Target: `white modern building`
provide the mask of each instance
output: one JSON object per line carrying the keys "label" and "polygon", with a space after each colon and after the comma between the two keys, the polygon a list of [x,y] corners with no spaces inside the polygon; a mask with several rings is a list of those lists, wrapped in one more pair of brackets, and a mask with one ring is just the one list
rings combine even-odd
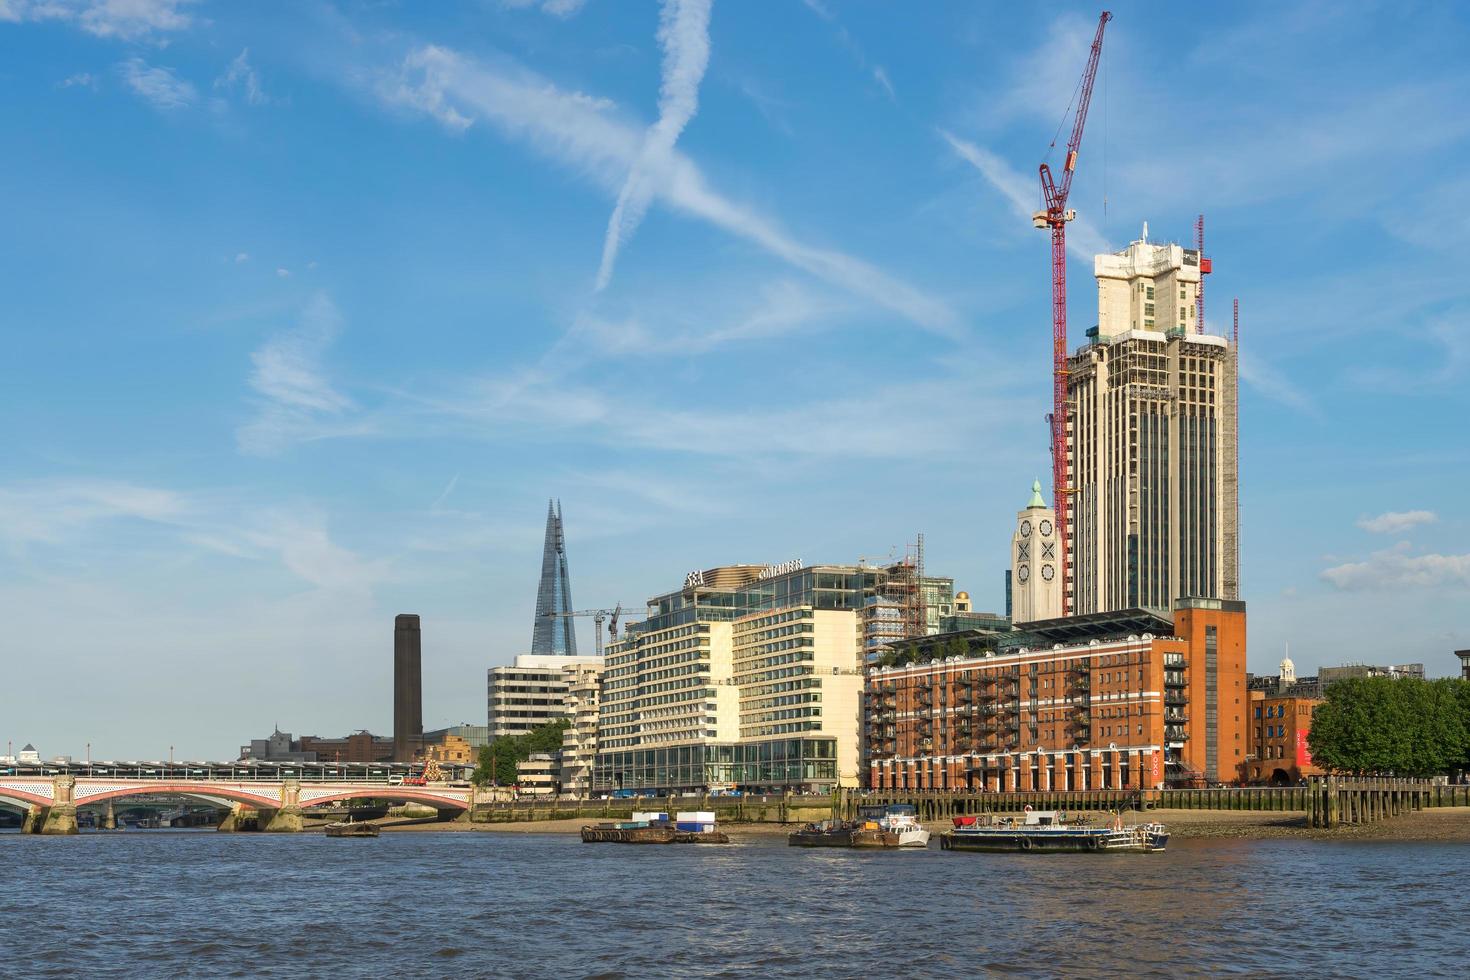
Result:
{"label": "white modern building", "polygon": [[507,735],[521,735],[566,716],[566,698],[577,670],[590,667],[601,670],[602,659],[598,657],[519,655],[513,664],[489,668],[487,680],[488,732],[490,740]]}
{"label": "white modern building", "polygon": [[1201,275],[1199,253],[1176,244],[1151,244],[1145,236],[1118,253],[1097,256],[1098,325],[1069,360],[1070,425],[1067,438],[1072,478],[1069,579],[1073,612],[1080,614],[1144,607],[1167,612],[1180,597],[1238,599],[1237,358],[1230,340],[1199,332],[1195,303]]}

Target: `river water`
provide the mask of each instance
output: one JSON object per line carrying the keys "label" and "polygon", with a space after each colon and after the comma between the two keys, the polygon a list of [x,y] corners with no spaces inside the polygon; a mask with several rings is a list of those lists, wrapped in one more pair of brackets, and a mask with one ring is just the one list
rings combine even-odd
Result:
{"label": "river water", "polygon": [[986,855],[945,852],[869,852],[788,848],[780,836],[750,836],[725,847],[584,845],[573,836],[487,833],[402,833],[359,839],[172,831],[130,831],[63,838],[0,836],[0,976],[218,976],[803,977],[1016,975],[1035,976],[1261,974],[1466,976],[1470,967],[1464,924],[1470,920],[1470,845],[1295,840],[1174,840],[1165,855]]}

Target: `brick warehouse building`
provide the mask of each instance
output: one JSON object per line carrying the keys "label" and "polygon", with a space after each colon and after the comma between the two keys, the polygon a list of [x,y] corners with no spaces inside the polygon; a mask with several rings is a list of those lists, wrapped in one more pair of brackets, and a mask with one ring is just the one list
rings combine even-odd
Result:
{"label": "brick warehouse building", "polygon": [[1306,777],[1323,774],[1324,770],[1314,764],[1308,742],[1314,712],[1323,699],[1292,693],[1277,693],[1255,690],[1250,692],[1247,759],[1242,766],[1242,781],[1254,784],[1291,785]]}
{"label": "brick warehouse building", "polygon": [[[864,690],[864,746],[870,787],[882,789],[1032,791],[1147,788],[1235,781],[1247,751],[1248,695],[1245,682],[1245,608],[1243,602],[1185,598],[1176,603],[1173,621],[1143,609],[1033,622],[1016,632],[979,632],[930,638],[928,648],[941,654],[930,661],[869,669]],[[955,639],[962,639],[970,652],[954,657]]]}

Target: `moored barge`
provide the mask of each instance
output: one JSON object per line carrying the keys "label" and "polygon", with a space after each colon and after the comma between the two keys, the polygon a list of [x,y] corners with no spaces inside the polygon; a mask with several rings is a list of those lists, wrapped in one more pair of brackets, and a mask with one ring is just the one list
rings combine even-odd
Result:
{"label": "moored barge", "polygon": [[1124,826],[1120,816],[1102,827],[1066,822],[1064,813],[1053,811],[1027,811],[1020,823],[1012,819],[992,820],[986,823],[975,817],[956,817],[954,830],[940,836],[941,850],[988,852],[1072,853],[1151,853],[1165,851],[1169,835],[1165,826],[1158,822]]}
{"label": "moored barge", "polygon": [[581,839],[585,843],[676,844],[727,844],[731,841],[728,835],[716,829],[712,812],[679,813],[675,822],[670,822],[666,813],[634,813],[631,821],[584,826],[581,830]]}

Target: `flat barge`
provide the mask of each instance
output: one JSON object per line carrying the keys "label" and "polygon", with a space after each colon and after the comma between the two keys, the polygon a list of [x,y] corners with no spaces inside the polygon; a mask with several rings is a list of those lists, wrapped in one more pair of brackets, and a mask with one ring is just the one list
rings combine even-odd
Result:
{"label": "flat barge", "polygon": [[1030,811],[1020,823],[1012,819],[994,820],[984,823],[973,817],[955,818],[953,830],[940,836],[941,850],[1005,853],[1148,853],[1164,852],[1170,834],[1162,823],[1152,823],[1124,826],[1120,817],[1104,826],[1089,826],[1078,823],[1068,823],[1054,811]]}
{"label": "flat barge", "polygon": [[665,813],[633,814],[634,820],[618,823],[607,823],[585,826],[580,830],[583,843],[670,844],[727,844],[731,841],[728,835],[715,829],[713,813],[678,813],[678,819],[671,824]]}

